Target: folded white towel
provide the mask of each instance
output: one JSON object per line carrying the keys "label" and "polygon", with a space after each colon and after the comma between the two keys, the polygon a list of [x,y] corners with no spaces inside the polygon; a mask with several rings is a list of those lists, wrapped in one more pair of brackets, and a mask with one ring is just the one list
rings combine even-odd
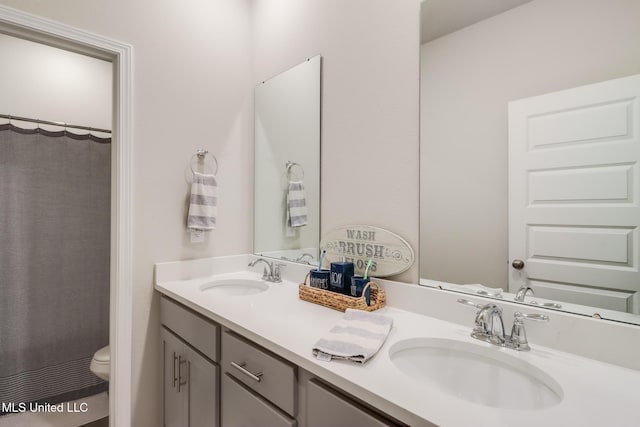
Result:
{"label": "folded white towel", "polygon": [[364,363],[376,354],[386,339],[391,329],[393,322],[391,318],[382,315],[355,309],[347,309],[342,320],[314,345],[313,354],[320,359],[332,360],[332,358],[349,360],[359,363]]}
{"label": "folded white towel", "polygon": [[302,181],[290,181],[288,186],[287,199],[287,226],[294,228],[307,225],[307,214],[306,199],[304,185]]}
{"label": "folded white towel", "polygon": [[218,189],[215,175],[202,174],[197,172],[193,172],[190,201],[187,223],[188,229],[195,230],[211,230],[216,228],[217,206]]}

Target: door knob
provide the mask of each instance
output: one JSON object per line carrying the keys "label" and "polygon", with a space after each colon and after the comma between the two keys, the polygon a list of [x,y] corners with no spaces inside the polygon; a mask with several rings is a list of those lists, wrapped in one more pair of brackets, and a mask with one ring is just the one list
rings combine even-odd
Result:
{"label": "door knob", "polygon": [[519,259],[515,259],[514,261],[513,259],[512,266],[513,268],[519,270],[523,269],[525,265],[524,261],[523,261]]}

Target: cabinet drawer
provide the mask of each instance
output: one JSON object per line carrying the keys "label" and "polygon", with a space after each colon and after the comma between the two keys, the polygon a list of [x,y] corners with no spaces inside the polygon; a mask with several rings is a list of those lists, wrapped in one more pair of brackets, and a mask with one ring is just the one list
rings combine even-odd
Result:
{"label": "cabinet drawer", "polygon": [[295,366],[261,348],[256,345],[226,330],[222,335],[222,364],[225,371],[276,405],[291,416],[295,416],[296,402],[296,370]]}
{"label": "cabinet drawer", "polygon": [[296,427],[296,421],[288,417],[280,411],[244,387],[233,379],[229,374],[225,374],[222,379],[222,426],[227,427],[240,427],[249,426],[272,427]]}
{"label": "cabinet drawer", "polygon": [[163,296],[161,299],[160,311],[162,324],[179,336],[184,340],[197,349],[213,361],[218,361],[218,346],[219,326],[213,322],[168,298]]}
{"label": "cabinet drawer", "polygon": [[306,408],[307,412],[306,427],[341,426],[391,427],[400,425],[383,419],[365,408],[350,400],[336,393],[316,380],[312,380],[307,383],[307,397]]}

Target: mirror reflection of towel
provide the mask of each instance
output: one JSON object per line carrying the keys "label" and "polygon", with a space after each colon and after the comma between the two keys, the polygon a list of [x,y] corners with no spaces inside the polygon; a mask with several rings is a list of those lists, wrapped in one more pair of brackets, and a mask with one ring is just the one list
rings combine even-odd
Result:
{"label": "mirror reflection of towel", "polygon": [[306,199],[303,181],[290,181],[288,186],[287,201],[287,226],[294,228],[307,225],[307,214]]}
{"label": "mirror reflection of towel", "polygon": [[497,298],[503,298],[502,292],[504,292],[502,288],[492,288],[479,284],[466,284],[462,285],[456,285],[456,290],[467,293],[472,293]]}
{"label": "mirror reflection of towel", "polygon": [[202,174],[197,172],[193,172],[193,177],[187,223],[187,227],[192,230],[211,230],[216,228],[217,204],[218,189],[216,179],[214,175]]}

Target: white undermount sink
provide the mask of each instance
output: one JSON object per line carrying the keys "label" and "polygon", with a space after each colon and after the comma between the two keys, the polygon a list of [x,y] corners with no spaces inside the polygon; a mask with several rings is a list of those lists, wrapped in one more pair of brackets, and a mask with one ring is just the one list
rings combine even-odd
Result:
{"label": "white undermount sink", "polygon": [[232,296],[244,296],[251,295],[263,292],[269,289],[269,285],[265,281],[253,279],[241,278],[229,278],[227,279],[219,279],[205,283],[199,287],[201,291],[209,293],[217,293],[221,295]]}
{"label": "white undermount sink", "polygon": [[[471,402],[501,409],[534,410],[551,407],[561,402],[563,395],[562,387],[542,370],[519,358],[515,350],[502,349],[498,347],[440,338],[412,338],[395,343],[388,352],[394,365],[404,374],[430,387],[435,387],[443,392]],[[514,351],[514,356],[508,353]]]}

